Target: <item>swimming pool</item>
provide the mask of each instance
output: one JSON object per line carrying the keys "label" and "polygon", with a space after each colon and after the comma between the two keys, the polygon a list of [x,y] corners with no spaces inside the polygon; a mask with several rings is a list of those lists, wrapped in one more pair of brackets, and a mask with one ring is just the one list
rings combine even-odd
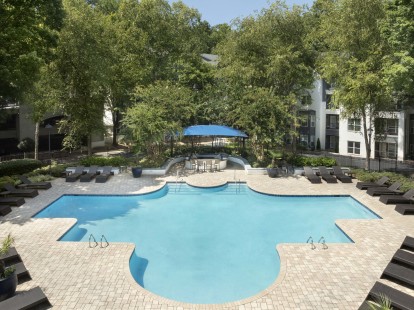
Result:
{"label": "swimming pool", "polygon": [[264,195],[250,190],[246,185],[234,184],[206,189],[192,187],[185,184],[168,184],[159,191],[144,195],[120,196],[64,195],[34,217],[78,218],[77,224],[61,237],[61,241],[88,241],[90,233],[99,238],[102,234],[111,242],[132,242],[137,246],[130,260],[131,273],[136,281],[147,290],[170,299],[192,303],[202,303],[206,304],[230,302],[250,297],[264,290],[276,280],[281,265],[275,248],[278,243],[304,243],[311,235],[316,242],[322,235],[330,243],[347,243],[352,242],[335,224],[335,219],[373,219],[378,217],[350,196],[329,196],[309,197]]}

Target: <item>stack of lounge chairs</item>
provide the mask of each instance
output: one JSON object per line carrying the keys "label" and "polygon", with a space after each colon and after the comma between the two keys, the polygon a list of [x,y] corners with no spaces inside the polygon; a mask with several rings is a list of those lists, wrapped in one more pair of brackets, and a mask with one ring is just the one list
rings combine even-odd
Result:
{"label": "stack of lounge chairs", "polygon": [[391,195],[401,195],[405,192],[398,190],[401,186],[402,185],[400,182],[396,182],[387,187],[382,186],[378,187],[369,187],[366,192],[368,195],[372,196]]}
{"label": "stack of lounge chairs", "polygon": [[111,174],[112,167],[110,166],[105,166],[104,165],[103,170],[96,178],[95,182],[98,183],[105,183],[111,175],[112,173]]}
{"label": "stack of lounge chairs", "polygon": [[51,188],[51,186],[52,186],[50,182],[33,182],[29,180],[26,176],[18,176],[18,177],[22,183],[23,184],[18,185],[19,188],[34,189],[39,189],[43,190]]}
{"label": "stack of lounge chairs", "polygon": [[320,175],[324,181],[325,180],[328,183],[337,183],[337,179],[332,175],[330,173],[326,167],[324,166],[319,166],[319,171]]}
{"label": "stack of lounge chairs", "polygon": [[[88,168],[86,168],[83,166],[80,166],[76,167],[74,172],[66,176],[66,182],[76,182],[79,178],[80,182],[89,182],[93,179],[95,178],[95,182],[98,183],[103,183],[107,181],[108,179],[112,174],[112,166],[105,166],[101,168],[97,166],[92,166]],[[99,173],[99,170],[103,171]],[[84,171],[87,169],[87,172]]]}
{"label": "stack of lounge chairs", "polygon": [[414,204],[414,189],[411,189],[401,195],[391,195],[387,194],[383,195],[380,196],[380,201],[384,203],[385,204]]}
{"label": "stack of lounge chairs", "polygon": [[28,197],[32,198],[37,196],[39,194],[38,193],[37,189],[17,189],[11,184],[5,184],[4,183],[3,188],[6,189],[6,192],[1,192],[1,194],[5,196],[16,197]]}
{"label": "stack of lounge chairs", "polygon": [[322,183],[321,178],[317,176],[311,167],[304,166],[304,172],[305,176],[312,184],[321,183]]}
{"label": "stack of lounge chairs", "polygon": [[[27,291],[22,291],[18,292],[13,296],[0,302],[0,309],[16,310],[19,309],[47,309],[51,307],[50,303],[40,287],[36,287]],[[31,280],[31,276],[23,263],[20,256],[14,247],[9,249],[9,252],[5,255],[0,257],[0,258],[4,263],[6,267],[11,266],[15,266],[15,273],[16,271],[18,285],[17,290],[19,290],[19,285],[27,281]]]}
{"label": "stack of lounge chairs", "polygon": [[[394,255],[391,261],[385,269],[381,277],[382,279],[386,279],[395,283],[412,289],[414,286],[414,238],[407,236],[403,242],[399,250]],[[367,301],[372,300],[378,300],[382,296],[388,298],[393,309],[414,309],[414,296],[409,295],[380,282],[376,282],[367,297]],[[361,310],[370,309],[368,303],[365,301],[359,309]]]}
{"label": "stack of lounge chairs", "polygon": [[386,183],[389,179],[388,177],[384,176],[378,180],[374,182],[357,182],[356,186],[358,189],[365,190],[371,187],[387,187]]}
{"label": "stack of lounge chairs", "polygon": [[334,174],[337,179],[343,183],[352,183],[352,178],[344,174],[341,167],[337,166],[333,166],[332,169],[333,167]]}

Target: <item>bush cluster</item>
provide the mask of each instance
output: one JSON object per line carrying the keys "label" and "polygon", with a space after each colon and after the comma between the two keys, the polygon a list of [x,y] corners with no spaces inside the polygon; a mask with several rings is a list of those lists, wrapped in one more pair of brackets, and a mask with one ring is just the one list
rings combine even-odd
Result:
{"label": "bush cluster", "polygon": [[0,177],[2,176],[6,176],[24,174],[32,171],[38,168],[42,167],[42,165],[41,161],[30,159],[20,159],[18,160],[14,160],[2,162],[0,164]]}
{"label": "bush cluster", "polygon": [[94,165],[101,166],[112,166],[114,167],[125,166],[128,164],[128,160],[125,158],[120,156],[110,157],[106,157],[90,156],[84,158],[80,160],[80,164],[84,166],[90,166]]}
{"label": "bush cluster", "polygon": [[1,190],[5,184],[9,183],[13,185],[17,184],[16,183],[16,180],[13,178],[9,176],[2,176],[4,177],[0,177],[0,192]]}
{"label": "bush cluster", "polygon": [[295,154],[291,154],[293,155],[288,156],[286,160],[290,164],[294,166],[302,167],[303,166],[308,166],[315,167],[322,166],[331,167],[336,165],[336,160],[332,158],[326,157],[307,157]]}
{"label": "bush cluster", "polygon": [[352,171],[357,174],[356,175],[357,179],[363,182],[374,182],[380,179],[381,177],[386,176],[389,178],[388,184],[391,184],[398,181],[402,184],[400,190],[405,191],[414,188],[414,181],[409,178],[405,177],[404,175],[392,172],[371,172],[361,169],[353,169]]}
{"label": "bush cluster", "polygon": [[61,177],[62,175],[65,171],[67,167],[72,166],[74,165],[72,164],[58,164],[54,162],[50,165],[48,165],[37,169],[29,173],[27,173],[27,176],[32,177],[30,178],[35,177],[39,175],[50,175],[54,177]]}

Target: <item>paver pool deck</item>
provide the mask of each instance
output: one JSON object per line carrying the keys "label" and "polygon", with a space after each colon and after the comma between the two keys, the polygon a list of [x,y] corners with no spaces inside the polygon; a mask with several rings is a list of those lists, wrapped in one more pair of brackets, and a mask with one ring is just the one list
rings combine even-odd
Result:
{"label": "paver pool deck", "polygon": [[[281,270],[277,279],[268,289],[257,295],[237,302],[217,305],[193,305],[166,299],[145,290],[134,281],[129,270],[129,260],[135,245],[127,243],[112,243],[107,247],[89,248],[88,243],[80,242],[58,242],[59,237],[75,223],[76,219],[33,219],[33,215],[64,194],[130,194],[151,192],[160,188],[168,181],[176,181],[176,176],[132,178],[130,172],[114,176],[105,183],[66,183],[64,179],[55,179],[51,189],[42,192],[36,198],[27,198],[25,204],[1,219],[0,238],[5,237],[10,231],[15,238],[15,245],[33,279],[19,286],[18,290],[24,290],[37,286],[41,287],[55,309],[330,309],[358,309],[367,294],[407,235],[414,236],[414,216],[403,216],[394,211],[394,206],[380,203],[378,197],[372,197],[355,187],[356,180],[351,184],[312,184],[304,177],[294,176],[272,179],[265,175],[246,175],[243,170],[227,170],[213,173],[187,173],[179,179],[195,186],[218,186],[236,180],[245,181],[250,188],[264,193],[298,195],[326,195],[349,194],[383,218],[368,220],[337,220],[337,225],[355,242],[347,244],[328,244],[328,249],[323,249],[322,244],[316,244],[316,249],[312,250],[309,244],[281,244],[275,249],[281,257]],[[380,281],[414,296],[414,291],[385,280]]]}

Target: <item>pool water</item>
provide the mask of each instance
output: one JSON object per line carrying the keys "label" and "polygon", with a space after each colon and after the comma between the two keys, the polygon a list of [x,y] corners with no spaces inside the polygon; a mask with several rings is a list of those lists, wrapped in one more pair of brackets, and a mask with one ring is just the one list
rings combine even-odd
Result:
{"label": "pool water", "polygon": [[130,260],[130,266],[133,277],[141,286],[154,293],[174,300],[192,303],[212,304],[235,301],[253,296],[270,286],[278,277],[280,262],[275,246],[280,243],[305,243],[310,235],[316,243],[322,235],[328,243],[347,243],[352,242],[335,224],[335,219],[373,219],[378,217],[351,197],[345,196],[300,197],[296,196],[274,196],[257,193],[242,184],[230,184],[221,187],[205,189],[192,187],[181,183],[167,185],[159,191],[144,195],[120,196],[65,195],[37,214],[36,218],[78,218],[77,224],[62,237],[61,241],[88,241],[91,233],[99,240],[102,234],[110,242],[131,242],[137,246]]}

